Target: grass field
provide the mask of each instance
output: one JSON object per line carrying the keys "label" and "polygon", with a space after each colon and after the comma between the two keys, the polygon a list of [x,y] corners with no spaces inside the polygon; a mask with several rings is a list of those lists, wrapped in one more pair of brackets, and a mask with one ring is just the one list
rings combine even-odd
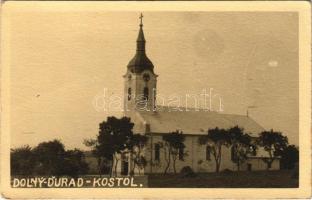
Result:
{"label": "grass field", "polygon": [[293,178],[294,172],[289,170],[282,170],[278,171],[271,171],[233,172],[229,172],[197,174],[195,177],[181,177],[179,174],[175,175],[172,174],[168,175],[162,175],[154,174],[148,176],[148,186],[156,188],[293,188],[298,187],[298,178]]}

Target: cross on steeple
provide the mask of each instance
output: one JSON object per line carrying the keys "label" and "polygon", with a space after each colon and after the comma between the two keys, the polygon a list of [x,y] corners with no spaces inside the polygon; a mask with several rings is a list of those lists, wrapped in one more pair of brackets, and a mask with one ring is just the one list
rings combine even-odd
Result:
{"label": "cross on steeple", "polygon": [[139,19],[140,17],[140,26],[143,26],[143,21],[142,23],[143,15],[141,12]]}

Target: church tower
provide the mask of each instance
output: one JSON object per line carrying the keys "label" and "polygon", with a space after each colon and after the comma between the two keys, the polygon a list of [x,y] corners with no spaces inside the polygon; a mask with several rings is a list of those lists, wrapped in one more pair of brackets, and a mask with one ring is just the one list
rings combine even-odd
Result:
{"label": "church tower", "polygon": [[157,76],[154,72],[154,68],[153,64],[147,56],[146,54],[145,47],[146,41],[144,35],[142,18],[143,20],[143,16],[141,13],[140,18],[139,33],[136,42],[136,53],[129,63],[127,67],[127,73],[123,76],[125,81],[124,86],[124,108],[125,112],[130,112],[135,110],[140,111],[154,111],[156,106],[156,88]]}

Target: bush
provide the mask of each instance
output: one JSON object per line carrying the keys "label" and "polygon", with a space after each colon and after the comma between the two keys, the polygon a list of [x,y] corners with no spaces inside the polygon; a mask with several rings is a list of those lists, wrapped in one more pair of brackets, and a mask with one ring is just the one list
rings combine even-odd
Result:
{"label": "bush", "polygon": [[298,147],[297,147],[294,145],[290,145],[285,149],[283,150],[281,154],[281,158],[280,163],[281,169],[295,169],[297,161],[298,163],[299,161],[299,152]]}
{"label": "bush", "polygon": [[229,169],[224,169],[222,172],[226,174],[230,174],[234,172],[233,171]]}
{"label": "bush", "polygon": [[34,175],[59,176],[67,176],[76,177],[79,175],[83,175],[87,173],[89,168],[82,151],[77,149],[71,150],[65,150],[64,146],[61,142],[57,140],[47,142],[43,142],[38,145],[34,148],[30,148],[29,146],[20,147],[20,148],[11,149],[11,175]]}
{"label": "bush", "polygon": [[195,177],[196,175],[190,166],[186,166],[182,168],[180,172],[180,177],[184,178],[189,177]]}
{"label": "bush", "polygon": [[11,170],[11,175],[32,175],[33,173],[33,169],[35,166],[35,159],[34,157],[32,148],[27,145],[25,146],[13,149],[11,149],[11,157],[10,155],[11,162],[11,166],[10,164]]}
{"label": "bush", "polygon": [[297,164],[294,164],[294,169],[291,171],[293,171],[292,174],[292,178],[294,179],[298,179],[299,177],[299,163],[295,163]]}

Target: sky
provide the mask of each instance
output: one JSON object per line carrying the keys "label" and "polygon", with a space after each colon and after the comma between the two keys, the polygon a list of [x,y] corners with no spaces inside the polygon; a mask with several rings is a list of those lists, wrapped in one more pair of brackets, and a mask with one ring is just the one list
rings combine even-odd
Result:
{"label": "sky", "polygon": [[[2,28],[10,37],[3,38],[9,47],[3,51],[10,51],[10,79],[11,147],[17,147],[27,144],[33,146],[43,141],[59,139],[64,143],[67,149],[76,148],[87,149],[82,140],[97,137],[99,123],[111,115],[122,116],[122,112],[97,109],[94,105],[94,100],[106,90],[107,95],[123,95],[124,82],[123,77],[128,63],[134,55],[139,25],[139,12],[91,11],[86,12],[79,10],[64,11],[52,10],[45,12],[39,9],[31,8],[23,10],[14,9],[6,19],[11,26]],[[288,136],[290,143],[298,145],[298,14],[291,12],[143,12],[143,20],[147,54],[155,66],[154,70],[159,76],[157,82],[157,93],[163,96],[193,94],[198,94],[204,89],[212,88],[215,93],[221,95],[224,113],[245,115],[249,106],[249,116],[266,129],[274,129]]]}

